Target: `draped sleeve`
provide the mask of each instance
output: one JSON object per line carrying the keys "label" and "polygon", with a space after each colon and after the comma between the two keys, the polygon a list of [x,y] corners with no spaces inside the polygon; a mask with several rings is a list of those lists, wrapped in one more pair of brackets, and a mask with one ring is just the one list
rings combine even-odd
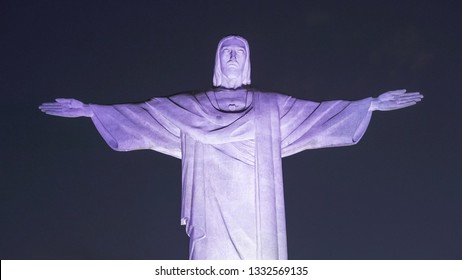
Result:
{"label": "draped sleeve", "polygon": [[181,158],[181,146],[180,129],[175,126],[168,120],[145,103],[137,104],[99,105],[90,105],[94,113],[92,120],[98,131],[110,147],[117,151],[128,151],[146,149],[151,149],[177,158]]}
{"label": "draped sleeve", "polygon": [[280,122],[281,132],[281,142],[282,156],[289,156],[304,150],[331,147],[346,146],[356,144],[364,134],[369,123],[372,113],[369,109],[372,98],[368,98],[357,101],[328,101],[319,103],[298,99],[291,97],[287,97],[280,109],[281,118]]}

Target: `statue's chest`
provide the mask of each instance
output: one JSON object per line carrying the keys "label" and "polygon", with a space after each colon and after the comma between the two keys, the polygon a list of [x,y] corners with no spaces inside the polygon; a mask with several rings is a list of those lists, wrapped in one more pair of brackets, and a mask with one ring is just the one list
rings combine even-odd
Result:
{"label": "statue's chest", "polygon": [[230,91],[214,92],[212,98],[212,104],[214,100],[219,110],[226,111],[240,111],[245,109],[251,104],[253,95],[246,90],[239,90],[235,91]]}

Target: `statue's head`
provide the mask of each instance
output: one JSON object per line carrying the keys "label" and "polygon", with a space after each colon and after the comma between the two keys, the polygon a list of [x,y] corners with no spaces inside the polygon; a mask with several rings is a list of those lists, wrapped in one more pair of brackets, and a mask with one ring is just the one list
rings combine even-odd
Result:
{"label": "statue's head", "polygon": [[250,64],[250,49],[247,40],[239,36],[232,35],[225,37],[219,42],[216,54],[215,67],[213,81],[213,85],[217,87],[222,86],[232,88],[236,88],[243,85],[249,85],[251,82],[250,75],[251,71]]}

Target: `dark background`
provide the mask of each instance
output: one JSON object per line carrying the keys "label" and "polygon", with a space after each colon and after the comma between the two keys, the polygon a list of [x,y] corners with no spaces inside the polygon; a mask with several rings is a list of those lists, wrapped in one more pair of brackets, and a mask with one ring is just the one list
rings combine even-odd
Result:
{"label": "dark background", "polygon": [[188,239],[180,223],[181,175],[180,161],[152,151],[114,152],[104,142],[89,119],[70,119],[47,116],[37,109],[38,105],[58,97],[72,97],[89,103],[106,104],[140,101],[191,89],[211,87],[215,49],[220,37],[238,33],[248,39],[251,47],[253,85],[316,101],[337,99],[354,100],[401,88],[424,93],[426,99],[416,106],[398,111],[374,113],[368,131],[358,146],[306,151],[283,160],[289,254],[289,259],[462,259],[462,186],[460,117],[462,65],[462,10],[459,1],[284,1],[191,1],[4,1],[0,2],[1,99],[0,259],[185,259],[188,255]]}

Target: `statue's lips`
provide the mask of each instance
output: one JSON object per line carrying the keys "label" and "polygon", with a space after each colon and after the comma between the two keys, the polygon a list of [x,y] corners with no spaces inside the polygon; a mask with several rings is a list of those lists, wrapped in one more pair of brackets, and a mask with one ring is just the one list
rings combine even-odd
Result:
{"label": "statue's lips", "polygon": [[238,68],[238,66],[239,66],[237,62],[233,61],[228,61],[226,65],[231,68]]}

